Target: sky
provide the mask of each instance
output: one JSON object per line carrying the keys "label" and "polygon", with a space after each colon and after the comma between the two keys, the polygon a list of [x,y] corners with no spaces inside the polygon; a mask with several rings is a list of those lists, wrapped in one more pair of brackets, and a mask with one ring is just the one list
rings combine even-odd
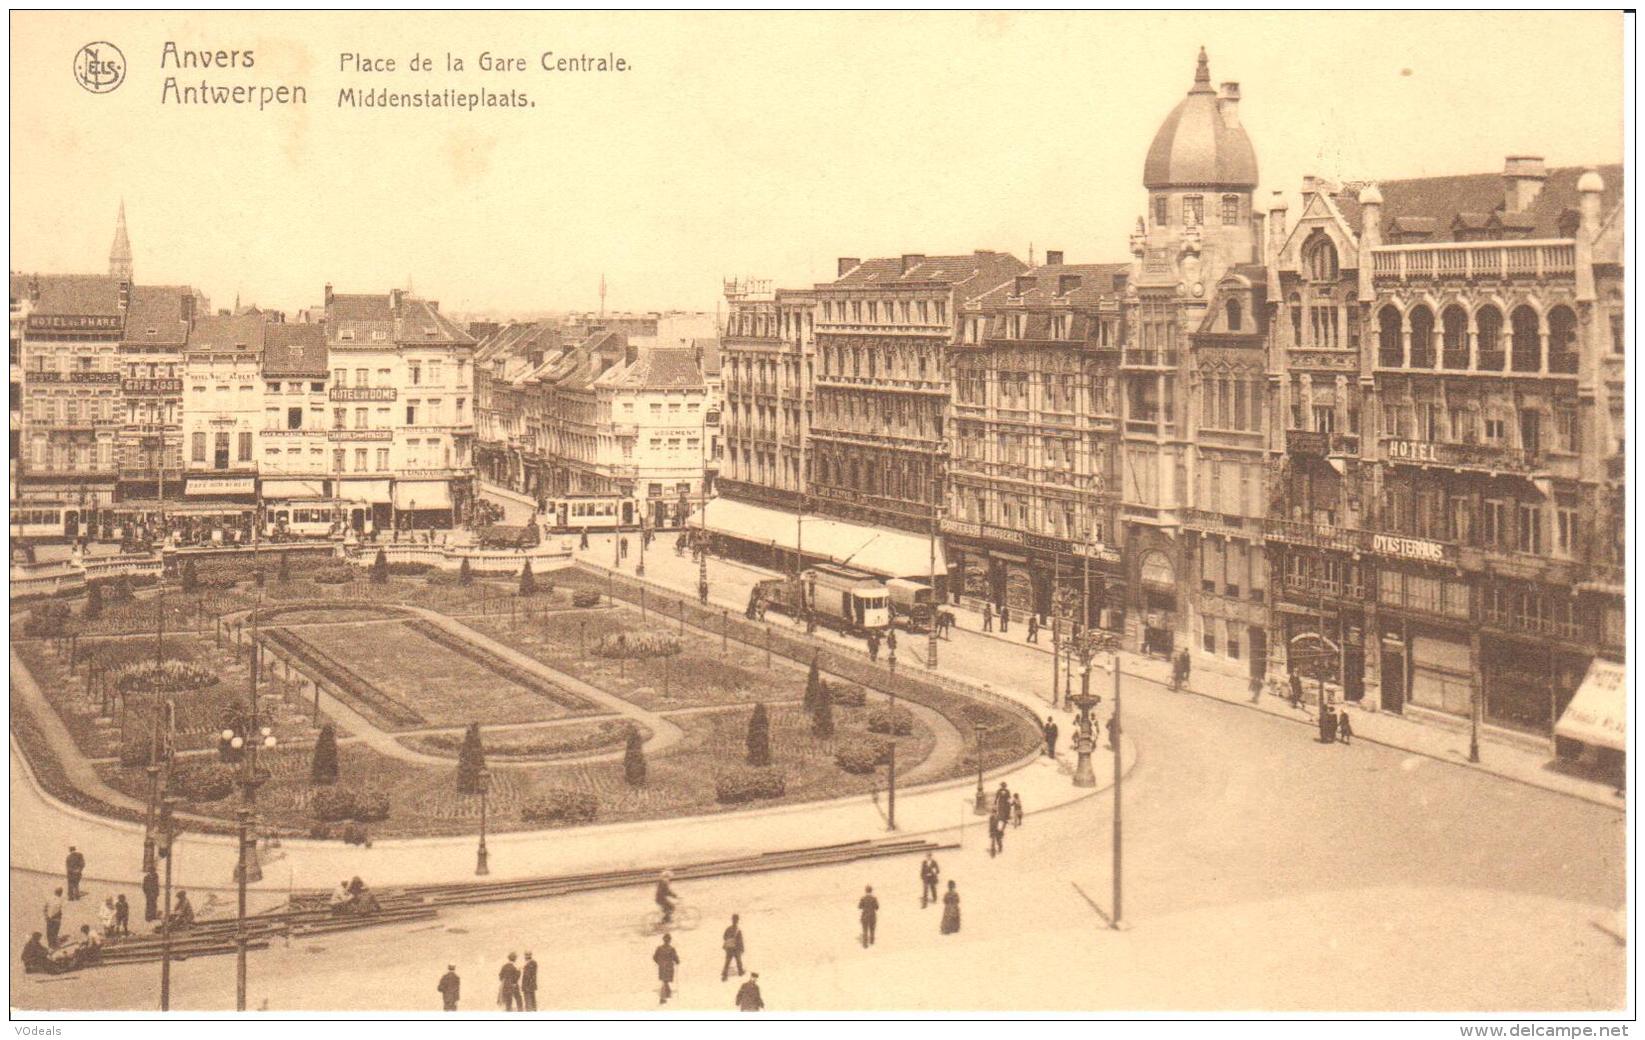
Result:
{"label": "sky", "polygon": [[[1071,263],[1127,261],[1127,235],[1144,206],[1142,162],[1156,128],[1191,85],[1198,47],[1208,49],[1212,80],[1241,83],[1241,116],[1258,154],[1261,202],[1275,189],[1294,192],[1305,174],[1352,180],[1499,171],[1507,154],[1542,154],[1551,166],[1622,161],[1624,20],[1618,13],[1382,13],[422,14],[12,13],[10,266],[14,271],[104,271],[118,205],[125,202],[138,282],[196,285],[221,307],[235,300],[290,310],[319,303],[325,282],[355,293],[410,287],[455,314],[495,316],[596,307],[603,274],[609,310],[715,309],[725,277],[769,278],[790,287],[832,279],[837,256],[875,256],[1062,249]],[[535,107],[395,110],[338,107],[340,89],[523,91]],[[264,107],[163,105],[168,75],[180,85],[303,85],[308,104]],[[76,82],[75,53],[92,41],[111,41],[126,56],[126,80],[104,94]],[[251,50],[253,68],[162,68],[166,42],[182,50]],[[618,55],[632,67],[624,73],[541,72],[541,53]],[[340,71],[344,52],[397,61],[395,72]],[[525,59],[527,71],[477,71],[480,53]],[[406,69],[417,54],[434,59],[432,73]],[[463,73],[444,71],[447,52],[466,60]]]}

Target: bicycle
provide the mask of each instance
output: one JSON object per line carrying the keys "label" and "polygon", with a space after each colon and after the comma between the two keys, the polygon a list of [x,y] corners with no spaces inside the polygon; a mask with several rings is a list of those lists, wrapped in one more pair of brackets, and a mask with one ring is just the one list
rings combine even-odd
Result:
{"label": "bicycle", "polygon": [[680,902],[674,908],[671,919],[665,924],[661,908],[654,908],[643,916],[641,923],[641,934],[650,935],[659,935],[667,932],[695,930],[701,923],[701,914],[694,906]]}

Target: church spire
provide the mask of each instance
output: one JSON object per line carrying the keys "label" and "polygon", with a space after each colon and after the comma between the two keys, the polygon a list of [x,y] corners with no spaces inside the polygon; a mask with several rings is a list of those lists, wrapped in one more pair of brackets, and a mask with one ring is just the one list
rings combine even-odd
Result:
{"label": "church spire", "polygon": [[133,280],[133,265],[132,254],[127,231],[123,198],[120,203],[115,234],[109,257],[109,277],[129,283]]}

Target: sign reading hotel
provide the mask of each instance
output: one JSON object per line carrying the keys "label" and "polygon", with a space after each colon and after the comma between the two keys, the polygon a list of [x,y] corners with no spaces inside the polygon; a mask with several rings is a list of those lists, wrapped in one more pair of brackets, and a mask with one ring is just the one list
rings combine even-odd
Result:
{"label": "sign reading hotel", "polygon": [[123,317],[118,315],[51,315],[31,314],[27,320],[27,327],[32,330],[53,331],[76,331],[117,332],[123,329]]}
{"label": "sign reading hotel", "polygon": [[336,387],[331,389],[329,396],[331,401],[395,401],[397,394],[397,389],[393,387]]}
{"label": "sign reading hotel", "polygon": [[1436,446],[1431,443],[1401,439],[1389,439],[1386,443],[1387,456],[1391,459],[1404,461],[1425,462],[1440,462]]}

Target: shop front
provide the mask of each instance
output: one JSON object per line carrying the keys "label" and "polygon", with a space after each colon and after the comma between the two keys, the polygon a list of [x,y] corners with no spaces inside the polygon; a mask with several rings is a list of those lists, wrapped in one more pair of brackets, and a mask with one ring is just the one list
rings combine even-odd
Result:
{"label": "shop front", "polygon": [[1138,558],[1138,605],[1139,611],[1137,644],[1141,653],[1168,658],[1174,653],[1179,622],[1178,593],[1176,570],[1169,554],[1162,547],[1143,551]]}
{"label": "shop front", "polygon": [[1591,754],[1603,769],[1620,783],[1625,771],[1627,717],[1629,713],[1625,667],[1622,663],[1596,657],[1590,662],[1579,685],[1559,716],[1555,726],[1556,746],[1562,758],[1570,759]]}
{"label": "shop front", "polygon": [[1123,626],[1124,590],[1120,553],[1106,546],[1076,542],[970,522],[947,520],[942,525],[949,549],[953,600],[979,609],[985,603],[996,609],[1007,606],[1015,616],[1037,615],[1043,623],[1054,617],[1080,617],[1081,604],[1089,600],[1086,624],[1105,628]]}
{"label": "shop front", "polygon": [[1515,638],[1487,631],[1481,635],[1481,671],[1484,718],[1491,724],[1546,736],[1552,733],[1561,714],[1572,701],[1589,668],[1591,654],[1561,648],[1545,639]]}
{"label": "shop front", "polygon": [[452,495],[453,483],[446,480],[396,480],[392,489],[393,506],[395,511],[395,522],[400,528],[421,529],[455,527],[454,504]]}

